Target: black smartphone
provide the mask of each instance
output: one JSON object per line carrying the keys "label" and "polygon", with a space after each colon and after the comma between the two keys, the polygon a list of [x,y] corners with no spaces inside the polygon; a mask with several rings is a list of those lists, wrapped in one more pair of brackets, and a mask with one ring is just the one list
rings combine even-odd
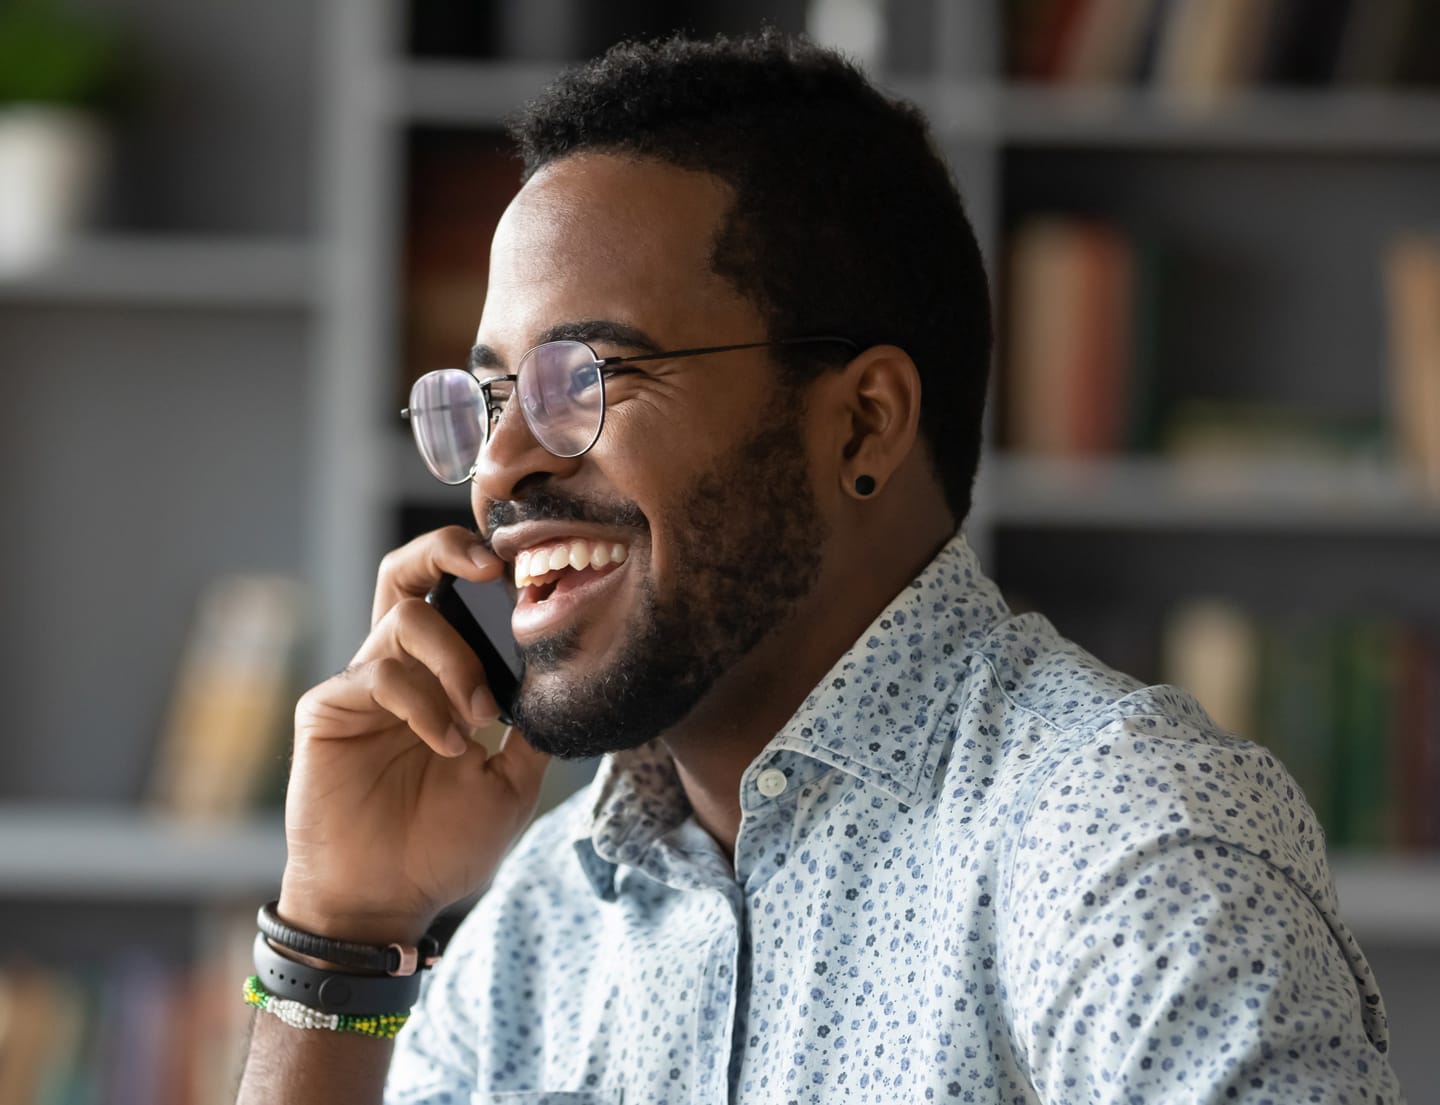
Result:
{"label": "black smartphone", "polygon": [[523,671],[523,665],[512,634],[510,622],[515,602],[502,582],[474,583],[446,573],[425,598],[460,635],[481,661],[490,687],[500,708],[500,720],[506,724],[513,724],[510,713]]}

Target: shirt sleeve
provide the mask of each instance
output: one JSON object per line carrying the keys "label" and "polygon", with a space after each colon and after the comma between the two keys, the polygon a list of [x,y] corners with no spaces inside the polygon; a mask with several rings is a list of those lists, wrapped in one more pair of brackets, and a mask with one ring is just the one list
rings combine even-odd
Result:
{"label": "shirt sleeve", "polygon": [[1268,752],[1233,738],[1201,734],[1158,718],[1129,718],[1102,731],[1065,757],[1036,793],[1021,827],[1002,913],[1000,948],[1003,994],[1016,1047],[1042,1100],[1053,1105],[1080,1101],[1129,1105],[1261,1103],[1400,1104],[1404,1098],[1390,1064],[1383,1004],[1363,954],[1339,919],[1320,829],[1294,782]]}

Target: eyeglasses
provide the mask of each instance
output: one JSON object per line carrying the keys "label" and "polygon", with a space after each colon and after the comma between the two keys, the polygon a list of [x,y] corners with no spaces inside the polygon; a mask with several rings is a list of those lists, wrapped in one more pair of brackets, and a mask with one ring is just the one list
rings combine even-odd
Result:
{"label": "eyeglasses", "polygon": [[520,360],[515,373],[478,378],[468,370],[452,368],[425,373],[413,385],[408,406],[400,414],[409,421],[422,459],[434,477],[449,485],[463,484],[473,477],[480,454],[512,396],[518,392],[520,410],[532,435],[543,448],[561,458],[574,458],[587,452],[598,439],[604,423],[606,379],[643,370],[624,366],[641,362],[669,360],[747,349],[835,343],[858,351],[858,345],[845,337],[818,336],[634,355],[600,358],[587,343],[569,340],[548,342],[530,349]]}

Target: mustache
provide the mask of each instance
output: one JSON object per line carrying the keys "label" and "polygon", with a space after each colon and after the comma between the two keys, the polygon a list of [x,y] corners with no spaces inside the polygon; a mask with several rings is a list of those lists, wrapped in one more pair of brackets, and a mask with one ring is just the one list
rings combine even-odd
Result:
{"label": "mustache", "polygon": [[493,501],[485,508],[485,533],[490,534],[502,526],[538,521],[559,521],[587,523],[605,527],[648,532],[650,527],[647,519],[635,503],[621,500],[594,500],[557,492],[552,489],[540,487],[528,492],[523,499]]}

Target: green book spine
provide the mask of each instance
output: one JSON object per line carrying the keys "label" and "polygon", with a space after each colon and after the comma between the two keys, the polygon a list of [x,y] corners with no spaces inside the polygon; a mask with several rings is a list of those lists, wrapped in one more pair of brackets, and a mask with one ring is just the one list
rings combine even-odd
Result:
{"label": "green book spine", "polygon": [[1352,624],[1342,638],[1342,709],[1340,739],[1343,755],[1340,793],[1348,846],[1361,850],[1388,850],[1397,844],[1396,824],[1400,798],[1394,785],[1395,684],[1398,653],[1395,629],[1386,623],[1371,620]]}

